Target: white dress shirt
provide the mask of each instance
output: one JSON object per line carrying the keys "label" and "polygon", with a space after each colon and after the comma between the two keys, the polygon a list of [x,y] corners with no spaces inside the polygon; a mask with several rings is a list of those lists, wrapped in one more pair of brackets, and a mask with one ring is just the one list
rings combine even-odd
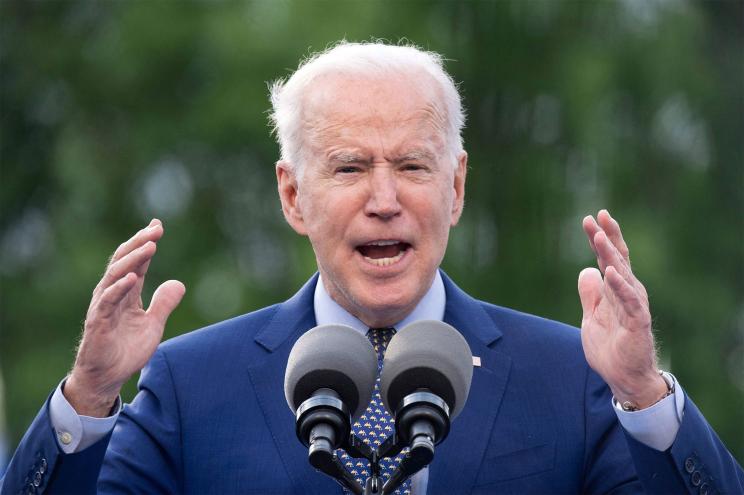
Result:
{"label": "white dress shirt", "polygon": [[[684,410],[684,393],[674,377],[666,374],[674,383],[674,393],[648,408],[633,412],[623,411],[619,404],[613,400],[613,407],[623,428],[634,438],[645,445],[660,451],[668,449],[673,443],[680,426]],[[57,388],[50,402],[50,419],[57,436],[59,446],[66,454],[79,452],[97,442],[112,430],[121,410],[121,399],[115,407],[116,413],[106,418],[96,418],[78,415],[63,395],[62,391],[64,380]],[[332,299],[324,287],[322,277],[319,277],[314,294],[314,311],[317,324],[343,324],[356,329],[366,335],[369,327],[348,312]],[[443,320],[446,301],[445,288],[439,271],[437,271],[432,286],[410,314],[394,326],[398,331],[413,322],[421,320]],[[412,477],[412,495],[425,495],[428,481],[428,466]]]}

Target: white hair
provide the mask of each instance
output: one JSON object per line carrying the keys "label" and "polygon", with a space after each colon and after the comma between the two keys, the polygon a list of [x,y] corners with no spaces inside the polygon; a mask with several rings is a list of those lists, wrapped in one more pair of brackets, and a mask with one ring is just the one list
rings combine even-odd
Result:
{"label": "white hair", "polygon": [[458,90],[452,78],[443,68],[443,56],[435,52],[429,52],[412,45],[393,45],[377,42],[352,43],[342,40],[324,51],[311,55],[300,63],[288,79],[281,78],[269,84],[272,109],[269,118],[281,149],[281,159],[291,164],[297,175],[301,177],[303,164],[301,123],[303,96],[317,77],[329,73],[358,74],[368,78],[370,74],[409,73],[424,70],[441,88],[442,103],[446,118],[445,127],[447,142],[454,168],[457,164],[456,157],[463,149],[461,132],[465,123],[465,115]]}

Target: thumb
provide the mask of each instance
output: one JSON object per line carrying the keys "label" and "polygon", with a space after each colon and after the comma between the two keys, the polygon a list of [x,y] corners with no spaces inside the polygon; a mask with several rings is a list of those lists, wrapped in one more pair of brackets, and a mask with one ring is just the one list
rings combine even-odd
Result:
{"label": "thumb", "polygon": [[184,284],[176,280],[168,280],[159,286],[153,294],[150,305],[147,311],[148,315],[153,315],[164,327],[167,319],[180,302],[186,290]]}
{"label": "thumb", "polygon": [[585,268],[580,273],[578,279],[578,290],[583,312],[583,319],[589,318],[593,313],[595,308],[599,303],[602,297],[603,289],[603,282],[602,277],[598,269],[594,268]]}

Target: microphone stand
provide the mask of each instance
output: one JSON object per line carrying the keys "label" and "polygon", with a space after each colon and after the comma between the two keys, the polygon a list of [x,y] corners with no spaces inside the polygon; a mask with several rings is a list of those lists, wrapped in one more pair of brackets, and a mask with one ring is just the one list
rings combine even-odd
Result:
{"label": "microphone stand", "polygon": [[404,456],[399,465],[388,480],[383,485],[383,479],[381,475],[380,460],[387,457],[393,457],[399,454],[407,445],[398,435],[392,435],[383,442],[378,449],[374,450],[354,434],[350,434],[346,442],[342,442],[341,446],[351,458],[364,458],[369,462],[371,474],[367,479],[364,488],[360,484],[341,462],[335,453],[326,452],[321,456],[316,456],[312,464],[319,470],[335,479],[342,486],[356,495],[382,495],[392,493],[409,478],[425,467],[433,460],[434,455],[433,442],[429,448],[420,448],[415,446]]}
{"label": "microphone stand", "polygon": [[[333,429],[328,423],[315,426],[309,435],[309,462],[318,470],[333,478],[346,489],[355,495],[384,495],[391,494],[408,479],[433,461],[435,445],[441,442],[449,433],[449,409],[446,403],[438,396],[422,390],[410,394],[404,398],[396,412],[396,431],[385,440],[377,449],[373,449],[348,429],[349,434],[337,445],[353,458],[364,458],[369,462],[371,473],[363,487],[341,462],[334,451],[336,437]],[[337,422],[340,429],[351,422],[348,412],[331,403],[332,398],[311,398],[298,409],[298,437],[302,428],[303,419],[309,416],[308,412],[323,415],[323,420],[332,423]],[[410,449],[405,455],[389,479],[383,484],[380,466],[380,459],[395,457],[410,444]],[[329,415],[329,406],[335,410],[333,415]]]}

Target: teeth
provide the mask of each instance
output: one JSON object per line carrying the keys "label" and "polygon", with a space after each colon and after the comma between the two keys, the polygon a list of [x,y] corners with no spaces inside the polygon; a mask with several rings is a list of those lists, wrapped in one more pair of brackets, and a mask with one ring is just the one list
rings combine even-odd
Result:
{"label": "teeth", "polygon": [[367,244],[367,245],[378,246],[385,246],[397,244],[399,243],[399,241],[391,240],[384,240],[380,241],[374,241]]}
{"label": "teeth", "polygon": [[397,262],[402,258],[406,251],[402,251],[394,257],[382,258],[376,259],[364,256],[364,259],[368,262],[377,266],[383,267],[391,265]]}

